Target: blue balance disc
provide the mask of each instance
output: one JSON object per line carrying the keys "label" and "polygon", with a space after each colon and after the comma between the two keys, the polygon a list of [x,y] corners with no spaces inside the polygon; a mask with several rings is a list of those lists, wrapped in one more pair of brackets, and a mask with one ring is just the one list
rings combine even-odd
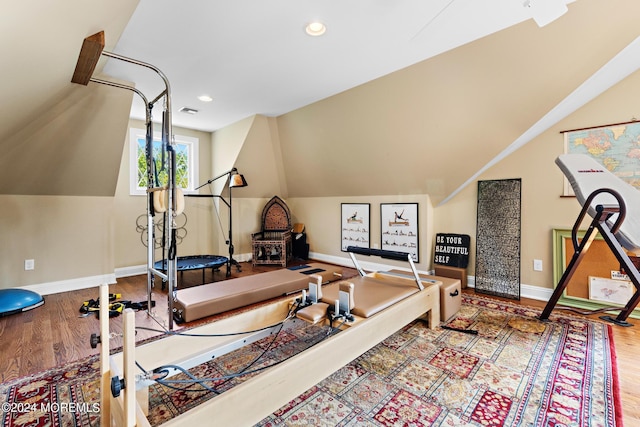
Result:
{"label": "blue balance disc", "polygon": [[22,312],[32,309],[44,304],[44,300],[42,296],[35,292],[23,289],[0,289],[0,317]]}

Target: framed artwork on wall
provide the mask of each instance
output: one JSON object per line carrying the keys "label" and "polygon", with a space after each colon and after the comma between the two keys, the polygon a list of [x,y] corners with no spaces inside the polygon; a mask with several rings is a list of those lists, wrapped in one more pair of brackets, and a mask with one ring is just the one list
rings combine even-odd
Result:
{"label": "framed artwork on wall", "polygon": [[370,204],[366,203],[354,204],[356,203],[341,203],[341,250],[345,252],[348,246],[352,246],[370,248]]}
{"label": "framed artwork on wall", "polygon": [[418,203],[396,203],[392,204],[381,204],[381,249],[390,251],[403,252],[410,254],[414,262],[419,262],[418,218]]}

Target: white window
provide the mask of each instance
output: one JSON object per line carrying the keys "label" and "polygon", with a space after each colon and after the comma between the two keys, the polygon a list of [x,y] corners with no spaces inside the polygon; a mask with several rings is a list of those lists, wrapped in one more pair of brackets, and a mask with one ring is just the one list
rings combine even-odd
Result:
{"label": "white window", "polygon": [[[199,142],[198,138],[174,135],[176,163],[176,186],[183,189],[185,193],[194,192],[197,185],[196,178],[198,174],[198,148]],[[147,172],[145,152],[146,138],[146,131],[142,129],[130,128],[130,195],[145,195],[147,187]],[[154,134],[153,147],[153,157],[156,167],[156,176],[157,182],[153,183],[153,187],[167,185],[168,180],[167,169],[162,167],[162,151],[161,134]]]}

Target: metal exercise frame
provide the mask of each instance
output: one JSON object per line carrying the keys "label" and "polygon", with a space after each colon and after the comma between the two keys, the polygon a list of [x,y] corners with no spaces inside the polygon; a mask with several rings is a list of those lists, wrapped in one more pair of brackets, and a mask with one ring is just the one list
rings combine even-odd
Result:
{"label": "metal exercise frame", "polygon": [[[615,236],[626,216],[626,205],[621,195],[612,189],[602,188],[591,193],[585,202],[572,230],[572,241],[574,252],[570,262],[540,316],[540,320],[546,321],[566,288],[570,280],[590,246],[598,231],[602,236],[625,272],[629,277],[635,288],[634,294],[623,308],[617,307],[607,307],[590,312],[580,311],[581,314],[597,313],[616,310],[620,311],[617,317],[604,316],[600,318],[621,326],[633,326],[625,320],[633,311],[640,301],[640,275],[637,269],[618,241]],[[599,193],[607,193],[615,197],[618,205],[597,205],[591,222],[581,241],[578,243],[578,230],[594,199]],[[614,214],[618,215],[613,225],[609,226],[607,222]]]}
{"label": "metal exercise frame", "polygon": [[[132,91],[140,96],[145,104],[146,116],[146,145],[145,150],[147,169],[147,277],[148,312],[152,315],[152,306],[151,297],[156,275],[168,283],[168,329],[173,330],[173,306],[176,297],[177,269],[176,220],[176,189],[175,174],[176,170],[175,147],[172,130],[171,111],[171,91],[169,81],[162,71],[150,64],[113,53],[104,50],[105,41],[103,31],[84,39],[76,67],[71,82],[86,85],[90,82],[101,84]],[[153,192],[160,189],[154,187],[155,165],[153,159],[153,127],[151,113],[152,107],[160,100],[164,100],[162,119],[162,136],[163,152],[167,153],[167,170],[168,180],[166,189],[168,194],[167,213],[167,221],[164,221],[164,229],[167,239],[162,243],[168,248],[166,263],[166,273],[155,268],[154,239],[154,221]],[[165,89],[151,101],[140,91],[134,87],[91,77],[101,56],[108,57],[150,69],[158,74],[164,82]]]}

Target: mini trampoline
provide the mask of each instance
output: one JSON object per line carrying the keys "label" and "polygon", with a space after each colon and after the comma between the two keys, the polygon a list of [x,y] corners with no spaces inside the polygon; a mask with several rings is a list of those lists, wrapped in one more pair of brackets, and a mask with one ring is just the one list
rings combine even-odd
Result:
{"label": "mini trampoline", "polygon": [[[181,275],[185,271],[202,269],[202,284],[205,284],[205,271],[208,267],[212,269],[212,273],[228,262],[228,258],[223,256],[213,255],[196,255],[192,256],[177,257],[177,270]],[[156,261],[154,267],[159,270],[166,271],[167,269],[167,260]],[[164,288],[164,281],[163,283],[163,290]]]}
{"label": "mini trampoline", "polygon": [[15,289],[0,289],[0,317],[6,316],[26,311],[37,307],[44,304],[44,300],[42,296],[33,291],[22,289]]}

